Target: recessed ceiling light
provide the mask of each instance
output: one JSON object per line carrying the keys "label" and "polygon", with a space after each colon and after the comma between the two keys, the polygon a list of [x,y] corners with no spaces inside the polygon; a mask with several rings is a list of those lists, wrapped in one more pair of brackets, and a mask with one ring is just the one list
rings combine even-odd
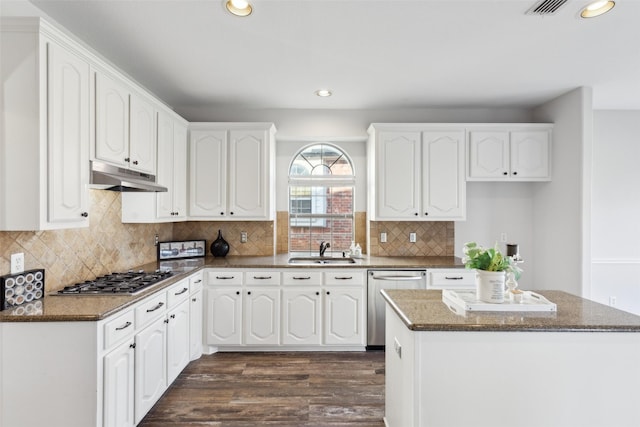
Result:
{"label": "recessed ceiling light", "polygon": [[590,18],[599,16],[609,11],[615,6],[615,2],[610,0],[599,0],[589,3],[585,8],[584,7],[579,15],[583,18]]}
{"label": "recessed ceiling light", "polygon": [[320,89],[315,92],[316,95],[320,97],[328,97],[332,96],[332,92],[330,90],[326,89]]}
{"label": "recessed ceiling light", "polygon": [[246,17],[252,13],[252,7],[247,0],[226,0],[225,6],[228,11],[234,15],[242,17]]}

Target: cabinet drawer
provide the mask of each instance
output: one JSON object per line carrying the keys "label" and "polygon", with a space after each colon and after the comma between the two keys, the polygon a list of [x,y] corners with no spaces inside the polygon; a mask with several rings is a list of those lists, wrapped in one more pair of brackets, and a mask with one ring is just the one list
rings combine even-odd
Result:
{"label": "cabinet drawer", "polygon": [[250,271],[245,273],[245,278],[244,283],[248,285],[280,285],[280,273],[276,271]]}
{"label": "cabinet drawer", "polygon": [[104,348],[106,349],[126,338],[132,336],[135,330],[135,314],[133,310],[128,310],[128,311],[112,320],[107,321],[104,325]]}
{"label": "cabinet drawer", "polygon": [[241,285],[243,281],[242,278],[243,275],[242,272],[236,271],[209,271],[207,274],[207,285]]}
{"label": "cabinet drawer", "polygon": [[186,299],[189,295],[189,284],[188,279],[184,279],[173,285],[166,291],[167,299],[167,304],[169,308],[173,307],[182,301]]}
{"label": "cabinet drawer", "polygon": [[361,271],[348,270],[344,271],[340,271],[324,272],[325,285],[363,285],[365,281],[365,274]]}
{"label": "cabinet drawer", "polygon": [[467,288],[471,289],[475,288],[475,271],[464,269],[441,269],[428,271],[429,276],[428,285],[428,289],[463,289]]}
{"label": "cabinet drawer", "polygon": [[167,296],[166,292],[161,292],[146,299],[136,308],[135,313],[136,328],[139,330],[150,321],[166,312],[167,304]]}
{"label": "cabinet drawer", "polygon": [[198,291],[203,289],[203,274],[204,273],[200,272],[189,277],[189,283],[190,293],[192,294],[197,292]]}
{"label": "cabinet drawer", "polygon": [[282,272],[282,281],[284,285],[322,285],[322,273],[315,271],[309,271],[301,270],[303,271]]}

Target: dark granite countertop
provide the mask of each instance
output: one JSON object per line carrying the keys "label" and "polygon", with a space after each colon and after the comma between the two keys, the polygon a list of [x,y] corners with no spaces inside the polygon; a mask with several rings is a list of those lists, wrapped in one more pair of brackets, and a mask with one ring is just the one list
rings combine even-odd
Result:
{"label": "dark granite countertop", "polygon": [[557,305],[557,312],[467,312],[465,316],[454,314],[442,300],[442,292],[438,290],[382,290],[385,299],[411,331],[501,331],[584,332],[640,332],[640,317],[630,313],[588,300],[562,291],[535,291]]}
{"label": "dark granite countertop", "polygon": [[288,254],[266,257],[240,256],[220,258],[209,257],[170,261],[156,262],[134,267],[134,270],[172,269],[176,274],[168,279],[149,288],[137,295],[61,296],[50,293],[41,299],[12,309],[0,311],[0,322],[82,321],[95,321],[103,319],[120,311],[194,273],[203,268],[236,268],[240,269],[257,268],[282,268],[313,269],[358,268],[362,269],[377,268],[464,268],[460,258],[454,257],[370,257],[366,256],[357,260],[356,264],[320,265],[288,264]]}

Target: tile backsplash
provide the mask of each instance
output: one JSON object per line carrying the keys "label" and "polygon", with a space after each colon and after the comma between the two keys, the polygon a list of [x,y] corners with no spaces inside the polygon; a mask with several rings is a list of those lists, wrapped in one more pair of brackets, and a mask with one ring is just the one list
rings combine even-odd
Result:
{"label": "tile backsplash", "polygon": [[90,224],[89,228],[43,231],[0,231],[0,275],[10,274],[10,254],[23,252],[25,256],[25,269],[45,268],[45,288],[47,292],[59,289],[66,285],[89,279],[112,272],[125,270],[135,266],[155,261],[157,256],[153,238],[157,234],[162,241],[172,239],[173,224],[121,224],[121,194],[116,192],[97,190],[90,190],[91,207],[90,212]]}
{"label": "tile backsplash", "polygon": [[[46,277],[45,290],[51,292],[73,283],[86,280],[115,271],[122,271],[140,265],[156,261],[156,248],[153,243],[156,233],[161,241],[206,239],[208,247],[216,237],[219,229],[230,246],[229,256],[267,256],[288,251],[288,212],[278,212],[276,221],[196,221],[156,224],[121,224],[121,193],[98,190],[90,190],[91,203],[89,228],[45,231],[0,231],[0,275],[9,274],[11,254],[23,252],[25,256],[25,269],[44,268]],[[371,255],[384,256],[454,255],[454,222],[373,222],[369,225],[371,236]],[[356,212],[356,239],[366,252],[366,212]],[[378,243],[380,231],[387,231],[388,243]],[[417,232],[417,243],[408,243],[409,232]],[[247,243],[240,243],[241,232],[247,232]]]}
{"label": "tile backsplash", "polygon": [[[369,225],[370,230],[370,255],[377,256],[454,256],[455,246],[454,222],[450,221],[408,222],[399,222],[395,221],[383,222],[372,221]],[[387,243],[378,242],[381,232],[387,233]],[[409,243],[409,237],[412,232],[416,232],[416,243]]]}

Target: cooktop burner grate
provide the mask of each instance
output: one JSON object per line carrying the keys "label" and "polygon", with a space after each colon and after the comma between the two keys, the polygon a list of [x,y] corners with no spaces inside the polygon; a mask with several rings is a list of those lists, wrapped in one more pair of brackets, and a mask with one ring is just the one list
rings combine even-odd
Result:
{"label": "cooktop burner grate", "polygon": [[90,280],[65,287],[57,292],[58,295],[100,295],[119,294],[132,295],[142,291],[148,287],[172,276],[172,272],[158,270],[154,272],[139,271],[137,272],[131,271],[119,273],[113,273]]}

